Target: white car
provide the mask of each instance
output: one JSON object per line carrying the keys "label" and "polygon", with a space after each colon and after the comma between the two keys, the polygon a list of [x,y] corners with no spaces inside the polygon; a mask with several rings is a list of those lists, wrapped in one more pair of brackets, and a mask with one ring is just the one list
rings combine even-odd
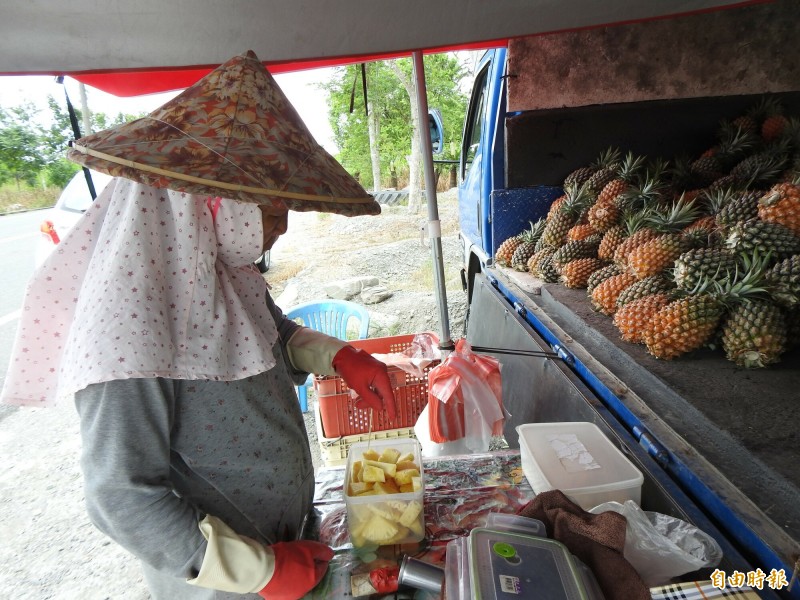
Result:
{"label": "white car", "polygon": [[[90,205],[92,200],[84,173],[81,169],[73,177],[64,189],[56,203],[46,214],[40,226],[41,238],[36,253],[35,263],[37,267],[41,264],[74,225]],[[98,196],[113,178],[106,174],[90,170],[95,191]],[[255,263],[261,273],[265,273],[270,267],[270,252],[269,250]]]}
{"label": "white car", "polygon": [[[76,223],[80,217],[92,203],[92,199],[84,172],[80,170],[73,177],[62,192],[55,205],[45,213],[45,217],[40,226],[41,237],[36,253],[35,263],[38,267],[53,250],[60,241]],[[112,179],[110,175],[91,170],[90,172],[96,194],[99,195]]]}

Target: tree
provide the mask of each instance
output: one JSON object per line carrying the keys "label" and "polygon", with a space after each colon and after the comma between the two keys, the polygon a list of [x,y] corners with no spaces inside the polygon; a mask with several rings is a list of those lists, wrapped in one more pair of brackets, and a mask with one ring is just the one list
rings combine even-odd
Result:
{"label": "tree", "polygon": [[46,163],[43,150],[44,144],[43,140],[44,134],[42,128],[35,123],[34,119],[38,111],[32,103],[28,103],[7,110],[0,108],[0,160],[6,177],[15,179],[19,190],[22,181],[34,186],[38,174]]}
{"label": "tree", "polygon": [[[418,136],[414,135],[412,117],[416,104],[411,59],[401,59],[394,61],[380,61],[366,65],[369,113],[375,120],[373,131],[376,140],[370,145],[368,120],[363,109],[364,101],[360,83],[360,65],[352,65],[338,69],[332,81],[323,86],[327,91],[329,98],[329,117],[339,151],[338,159],[349,172],[358,176],[363,185],[379,190],[381,176],[387,180],[399,170],[407,177],[414,176],[411,190],[418,189],[422,169],[412,167],[414,163],[412,156],[420,156]],[[466,105],[466,96],[458,87],[465,73],[454,54],[436,54],[425,57],[426,81],[430,106],[438,108],[442,113],[445,130],[445,148],[460,147],[459,141]],[[374,170],[369,149],[379,148],[378,168]]]}

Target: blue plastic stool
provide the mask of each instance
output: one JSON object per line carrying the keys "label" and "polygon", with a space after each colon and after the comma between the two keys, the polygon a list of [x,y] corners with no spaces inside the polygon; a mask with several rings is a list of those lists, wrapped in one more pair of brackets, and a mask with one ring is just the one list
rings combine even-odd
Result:
{"label": "blue plastic stool", "polygon": [[[355,319],[359,327],[358,337],[350,339],[367,339],[370,318],[367,310],[361,305],[349,301],[339,300],[324,301],[303,303],[289,309],[286,314],[287,318],[300,321],[307,327],[342,340],[347,340],[347,333],[348,325],[352,319]],[[308,408],[307,394],[308,388],[313,382],[311,374],[303,385],[297,386],[297,394],[302,412],[306,412]]]}

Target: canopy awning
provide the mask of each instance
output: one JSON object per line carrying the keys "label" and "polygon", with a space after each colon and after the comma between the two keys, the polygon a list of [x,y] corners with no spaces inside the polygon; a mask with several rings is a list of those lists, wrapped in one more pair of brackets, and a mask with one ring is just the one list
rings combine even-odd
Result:
{"label": "canopy awning", "polygon": [[122,97],[186,88],[221,63],[247,50],[254,50],[272,73],[292,71],[410,55],[413,51],[438,52],[449,50],[486,48],[505,44],[508,38],[674,16],[751,4],[764,0],[504,0],[406,0],[402,2],[296,0],[290,4],[276,0],[143,0],[99,3],[94,0],[30,0],[4,5],[0,31],[0,74],[69,75],[96,88]]}

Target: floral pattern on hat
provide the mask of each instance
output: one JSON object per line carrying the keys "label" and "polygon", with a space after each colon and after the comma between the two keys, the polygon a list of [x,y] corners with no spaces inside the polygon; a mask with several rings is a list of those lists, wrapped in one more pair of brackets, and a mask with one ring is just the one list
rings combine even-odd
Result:
{"label": "floral pattern on hat", "polygon": [[353,216],[380,213],[380,206],[340,164],[317,143],[275,81],[253,52],[249,51],[228,61],[173,99],[141,119],[81,138],[68,152],[68,158],[96,170],[150,185],[190,193],[225,197],[299,211],[321,211]]}

